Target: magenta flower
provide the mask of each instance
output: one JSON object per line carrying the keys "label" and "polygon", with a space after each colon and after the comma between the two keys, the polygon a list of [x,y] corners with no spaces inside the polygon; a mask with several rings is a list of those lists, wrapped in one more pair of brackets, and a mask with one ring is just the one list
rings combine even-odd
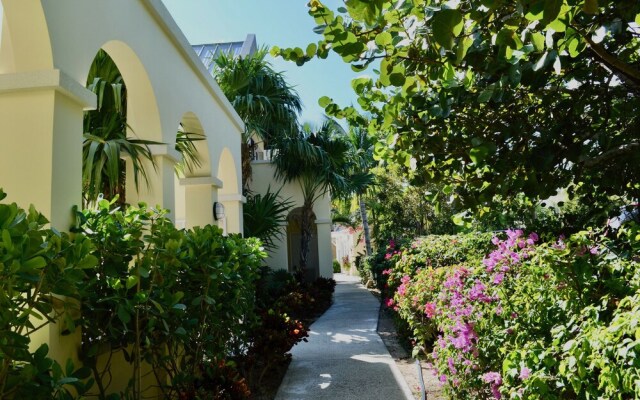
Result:
{"label": "magenta flower", "polygon": [[431,302],[429,302],[425,304],[425,313],[428,318],[433,318],[436,312],[436,307],[435,303]]}
{"label": "magenta flower", "polygon": [[451,374],[453,375],[457,374],[457,370],[455,367],[453,358],[449,357],[448,360],[448,367]]}
{"label": "magenta flower", "polygon": [[484,374],[483,374],[482,378],[485,383],[489,383],[491,386],[491,390],[494,398],[498,399],[502,398],[499,389],[502,384],[502,379],[500,373],[496,372],[489,372]]}
{"label": "magenta flower", "polygon": [[489,383],[498,385],[502,385],[502,381],[501,374],[497,372],[488,372],[482,375],[482,379],[485,383]]}

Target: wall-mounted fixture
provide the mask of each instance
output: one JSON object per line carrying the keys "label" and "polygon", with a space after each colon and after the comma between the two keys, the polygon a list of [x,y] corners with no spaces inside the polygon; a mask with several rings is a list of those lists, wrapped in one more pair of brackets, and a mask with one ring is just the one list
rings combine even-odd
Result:
{"label": "wall-mounted fixture", "polygon": [[223,204],[219,202],[214,202],[213,205],[213,214],[214,218],[216,221],[221,220],[225,217],[225,209]]}

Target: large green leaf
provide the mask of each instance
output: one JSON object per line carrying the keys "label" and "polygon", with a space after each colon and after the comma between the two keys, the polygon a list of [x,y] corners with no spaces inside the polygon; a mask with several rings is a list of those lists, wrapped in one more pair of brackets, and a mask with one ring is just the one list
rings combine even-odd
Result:
{"label": "large green leaf", "polygon": [[349,13],[354,19],[363,20],[369,25],[373,25],[381,13],[384,2],[383,0],[346,0],[345,5]]}
{"label": "large green leaf", "polygon": [[434,14],[432,25],[433,32],[435,40],[443,47],[449,50],[453,49],[454,37],[461,33],[463,26],[463,20],[461,12],[455,9],[442,9]]}
{"label": "large green leaf", "polygon": [[542,23],[545,25],[550,23],[558,18],[563,4],[565,0],[544,0],[544,9]]}

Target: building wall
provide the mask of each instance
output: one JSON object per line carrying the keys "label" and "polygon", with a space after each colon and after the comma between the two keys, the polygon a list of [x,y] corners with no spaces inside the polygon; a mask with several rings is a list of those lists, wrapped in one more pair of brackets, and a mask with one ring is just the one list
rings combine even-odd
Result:
{"label": "building wall", "polygon": [[[319,271],[319,275],[323,277],[333,277],[332,262],[331,237],[331,203],[329,195],[325,195],[314,204],[314,213],[316,218],[318,245]],[[252,164],[252,179],[250,183],[250,187],[253,192],[263,194],[271,185],[271,192],[276,191],[282,186],[280,194],[285,199],[290,199],[295,204],[294,208],[301,206],[303,203],[302,193],[298,185],[294,183],[282,184],[274,180],[275,169],[273,165],[270,161],[254,161]],[[275,242],[277,246],[276,250],[270,252],[266,262],[269,267],[273,269],[288,269],[288,253],[286,231],[286,226],[283,226],[281,238]]]}
{"label": "building wall", "polygon": [[[0,142],[0,185],[8,195],[7,200],[27,208],[31,204],[50,219],[52,227],[65,232],[70,228],[72,207],[81,204],[81,192],[83,111],[96,108],[96,96],[85,88],[89,68],[99,48],[105,50],[115,62],[123,76],[128,92],[127,122],[132,129],[131,136],[165,143],[152,148],[157,167],[148,169],[150,186],[138,192],[128,187],[127,198],[134,205],[138,200],[172,210],[171,219],[179,216],[186,227],[213,223],[212,202],[219,198],[226,204],[227,231],[242,233],[241,159],[240,148],[243,123],[196,55],[160,0],[2,0],[2,33],[0,37]],[[179,123],[206,134],[206,140],[197,144],[204,163],[202,168],[176,179],[173,166],[181,158],[174,148]],[[79,335],[61,336],[61,326],[51,323],[31,338],[34,349],[44,342],[49,344],[51,356],[64,365],[67,358],[78,361]],[[130,365],[115,357],[112,368],[124,377],[112,385],[113,392],[123,390],[130,376]]]}
{"label": "building wall", "polygon": [[[171,209],[174,221],[177,213],[186,218],[185,227],[212,223],[211,201],[218,196],[226,196],[228,226],[231,232],[242,232],[242,207],[240,167],[240,145],[243,123],[194,52],[160,0],[2,0],[3,18],[0,57],[0,101],[3,105],[0,134],[28,138],[31,134],[49,138],[37,147],[3,146],[0,150],[0,166],[18,165],[26,159],[39,161],[17,178],[2,176],[0,183],[13,201],[26,205],[33,203],[52,219],[53,226],[67,230],[71,206],[81,202],[80,153],[76,151],[81,142],[74,139],[82,136],[82,110],[95,108],[95,95],[84,88],[90,66],[98,50],[106,50],[120,70],[128,89],[127,121],[132,130],[131,136],[167,143],[153,148],[157,168],[150,173],[150,188],[142,187],[138,193],[130,186],[126,198],[132,203],[141,201]],[[189,198],[176,202],[176,182],[173,176],[173,166],[181,157],[173,149],[178,128],[181,121],[201,131],[208,137],[200,146],[204,167],[184,177],[178,184],[185,186],[184,195]],[[198,213],[175,209],[182,204],[198,208]],[[55,167],[52,176],[43,176],[42,172]],[[24,186],[24,181],[35,182]]]}

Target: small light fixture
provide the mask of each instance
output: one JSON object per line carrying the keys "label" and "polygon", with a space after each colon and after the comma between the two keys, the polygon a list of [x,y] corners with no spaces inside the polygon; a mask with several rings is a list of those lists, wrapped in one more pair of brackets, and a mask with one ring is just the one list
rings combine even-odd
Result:
{"label": "small light fixture", "polygon": [[225,216],[225,209],[223,204],[219,202],[214,202],[213,205],[213,215],[215,220],[217,221],[223,219]]}

